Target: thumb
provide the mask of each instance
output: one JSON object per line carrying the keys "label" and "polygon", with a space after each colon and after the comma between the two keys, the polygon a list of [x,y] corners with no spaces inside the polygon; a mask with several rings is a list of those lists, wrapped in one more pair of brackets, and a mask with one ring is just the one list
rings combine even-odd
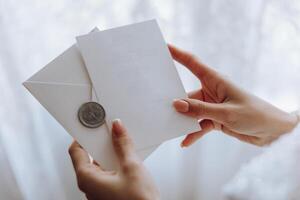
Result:
{"label": "thumb", "polygon": [[113,121],[112,128],[112,139],[114,148],[121,165],[128,162],[129,161],[136,157],[133,143],[127,132],[120,119],[116,119]]}
{"label": "thumb", "polygon": [[173,105],[177,111],[186,115],[197,118],[198,119],[209,119],[221,123],[225,120],[226,115],[225,112],[226,108],[224,104],[210,103],[195,99],[191,99],[187,98],[187,99],[174,100]]}

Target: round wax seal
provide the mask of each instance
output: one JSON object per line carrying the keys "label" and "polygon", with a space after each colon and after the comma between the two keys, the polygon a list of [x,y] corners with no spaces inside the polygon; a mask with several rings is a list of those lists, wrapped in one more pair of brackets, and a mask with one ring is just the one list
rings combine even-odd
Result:
{"label": "round wax seal", "polygon": [[78,118],[82,125],[89,128],[96,128],[104,124],[105,120],[105,111],[104,109],[99,103],[95,102],[88,102],[81,105],[81,106],[78,111]]}

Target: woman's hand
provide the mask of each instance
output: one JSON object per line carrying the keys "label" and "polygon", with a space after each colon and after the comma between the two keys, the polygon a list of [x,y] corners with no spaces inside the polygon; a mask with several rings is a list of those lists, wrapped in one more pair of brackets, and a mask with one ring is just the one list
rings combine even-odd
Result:
{"label": "woman's hand", "polygon": [[70,146],[69,151],[76,174],[79,188],[84,192],[89,200],[155,200],[159,199],[159,193],[151,177],[136,154],[135,153],[132,141],[128,135],[120,120],[115,120],[113,124],[113,135],[112,133],[113,144],[120,163],[120,169],[118,172],[112,171],[104,171],[98,163],[91,163],[89,156],[85,150],[76,142],[75,142]]}
{"label": "woman's hand", "polygon": [[174,59],[186,67],[200,80],[202,87],[199,89],[189,94],[189,98],[174,101],[174,106],[178,112],[199,119],[201,128],[200,132],[190,133],[183,141],[181,146],[189,146],[205,134],[214,129],[220,130],[229,135],[246,142],[260,146],[270,143],[281,135],[290,131],[294,128],[297,123],[297,119],[296,115],[285,112],[255,96],[248,93],[239,88],[220,74],[207,66],[198,61],[196,57],[169,44],[169,49]]}

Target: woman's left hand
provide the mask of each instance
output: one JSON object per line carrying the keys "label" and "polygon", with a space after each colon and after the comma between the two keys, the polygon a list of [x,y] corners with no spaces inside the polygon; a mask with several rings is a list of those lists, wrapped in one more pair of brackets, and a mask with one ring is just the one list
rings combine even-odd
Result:
{"label": "woman's left hand", "polygon": [[113,130],[112,139],[114,148],[120,163],[120,169],[118,172],[112,171],[104,171],[98,163],[91,163],[89,156],[85,150],[76,142],[75,142],[70,146],[69,151],[75,171],[79,188],[84,192],[89,200],[140,200],[159,200],[159,193],[150,175],[144,166],[142,162],[135,153],[133,143],[122,124],[120,120],[115,120],[113,124]]}

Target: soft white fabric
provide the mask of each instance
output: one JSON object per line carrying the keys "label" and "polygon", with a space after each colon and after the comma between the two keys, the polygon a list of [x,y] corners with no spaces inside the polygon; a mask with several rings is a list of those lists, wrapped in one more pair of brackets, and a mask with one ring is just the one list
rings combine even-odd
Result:
{"label": "soft white fabric", "polygon": [[231,200],[293,200],[300,199],[300,124],[292,132],[284,135],[268,147],[266,147],[263,153],[253,159],[248,163],[241,167],[241,168],[234,178],[224,187],[224,194]]}

